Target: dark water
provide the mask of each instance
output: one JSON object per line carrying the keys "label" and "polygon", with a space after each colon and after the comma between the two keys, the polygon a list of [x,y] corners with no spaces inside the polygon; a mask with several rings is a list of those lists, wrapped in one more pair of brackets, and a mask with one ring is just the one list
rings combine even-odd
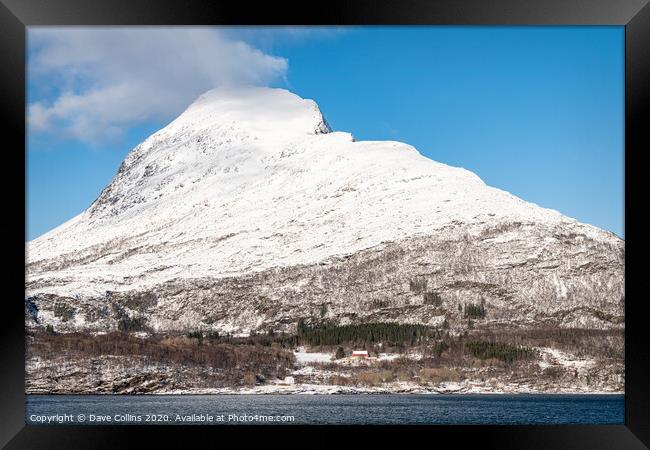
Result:
{"label": "dark water", "polygon": [[[49,423],[79,423],[82,414],[84,424],[108,423],[113,424],[346,424],[575,424],[580,423],[603,424],[624,424],[624,395],[616,395],[387,395],[376,394],[372,395],[229,395],[61,396],[27,396],[27,423],[47,423],[47,417],[51,418]],[[96,420],[99,415],[111,418],[109,422]],[[181,419],[195,414],[186,421]],[[292,421],[285,416],[293,416]]]}

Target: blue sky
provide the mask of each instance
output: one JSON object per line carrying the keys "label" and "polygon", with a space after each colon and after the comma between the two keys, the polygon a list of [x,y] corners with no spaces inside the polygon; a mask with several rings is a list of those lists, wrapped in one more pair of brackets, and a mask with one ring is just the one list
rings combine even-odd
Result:
{"label": "blue sky", "polygon": [[471,170],[490,185],[624,237],[624,27],[357,27],[347,28],[198,29],[173,32],[159,28],[142,30],[106,29],[29,29],[28,38],[27,238],[31,240],[83,211],[110,181],[129,150],[178,115],[196,95],[216,85],[241,82],[282,87],[316,101],[333,129],[350,132],[359,140],[389,139],[407,142],[432,159]]}

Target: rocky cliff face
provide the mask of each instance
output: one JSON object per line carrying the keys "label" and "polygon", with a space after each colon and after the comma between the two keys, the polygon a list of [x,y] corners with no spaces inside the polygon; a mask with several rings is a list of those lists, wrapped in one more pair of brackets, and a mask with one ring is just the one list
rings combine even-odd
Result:
{"label": "rocky cliff face", "polygon": [[624,242],[614,235],[521,200],[501,190],[489,187],[472,173],[429,160],[407,145],[396,142],[357,142],[347,133],[331,132],[317,105],[281,89],[250,88],[210,91],[199,98],[179,118],[135,148],[125,160],[114,180],[85,212],[27,245],[26,319],[29,325],[52,325],[60,331],[87,329],[215,330],[238,333],[269,329],[291,331],[299,319],[348,323],[367,321],[397,321],[458,328],[468,326],[462,309],[469,304],[484,306],[483,326],[621,327],[623,323],[624,282]]}

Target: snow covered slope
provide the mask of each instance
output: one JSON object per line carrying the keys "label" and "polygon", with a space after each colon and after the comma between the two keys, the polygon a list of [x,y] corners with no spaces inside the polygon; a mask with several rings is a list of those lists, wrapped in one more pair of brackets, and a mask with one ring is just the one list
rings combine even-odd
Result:
{"label": "snow covered slope", "polygon": [[[557,230],[613,252],[612,260],[618,265],[606,277],[619,294],[623,284],[623,242],[614,235],[527,202],[485,184],[472,172],[432,161],[407,144],[390,141],[355,141],[349,133],[332,132],[316,104],[281,89],[251,87],[231,89],[216,89],[203,94],[178,118],[140,144],[127,156],[114,179],[86,211],[57,228],[27,244],[27,296],[37,309],[39,299],[75,299],[79,302],[109,301],[114,292],[149,293],[167,284],[235,278],[267,271],[314,265],[406,240],[458,234],[462,229],[463,239],[486,239],[483,233],[502,227],[533,227],[536,238],[534,248],[541,250],[557,241]],[[492,245],[504,245],[525,235],[504,232],[490,237]],[[91,326],[92,318],[75,318],[78,326]],[[42,306],[41,318],[55,320]],[[196,288],[180,287],[191,298]],[[170,297],[158,292],[157,302]],[[166,327],[180,326],[170,319]],[[556,276],[555,286],[565,286]],[[198,317],[181,322],[186,326]]]}

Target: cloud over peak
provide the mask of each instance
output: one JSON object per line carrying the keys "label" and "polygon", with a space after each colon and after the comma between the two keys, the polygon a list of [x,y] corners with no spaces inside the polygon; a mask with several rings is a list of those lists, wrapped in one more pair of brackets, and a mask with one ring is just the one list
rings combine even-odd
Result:
{"label": "cloud over peak", "polygon": [[28,124],[31,133],[63,133],[66,137],[93,144],[118,136],[126,129],[149,120],[168,119],[179,113],[199,94],[214,87],[228,85],[267,85],[285,76],[287,69],[287,59],[267,54],[219,29],[203,27],[179,27],[169,28],[147,27],[39,28],[29,28],[29,52],[28,65],[30,86],[39,86],[39,93],[31,93],[28,108]]}

